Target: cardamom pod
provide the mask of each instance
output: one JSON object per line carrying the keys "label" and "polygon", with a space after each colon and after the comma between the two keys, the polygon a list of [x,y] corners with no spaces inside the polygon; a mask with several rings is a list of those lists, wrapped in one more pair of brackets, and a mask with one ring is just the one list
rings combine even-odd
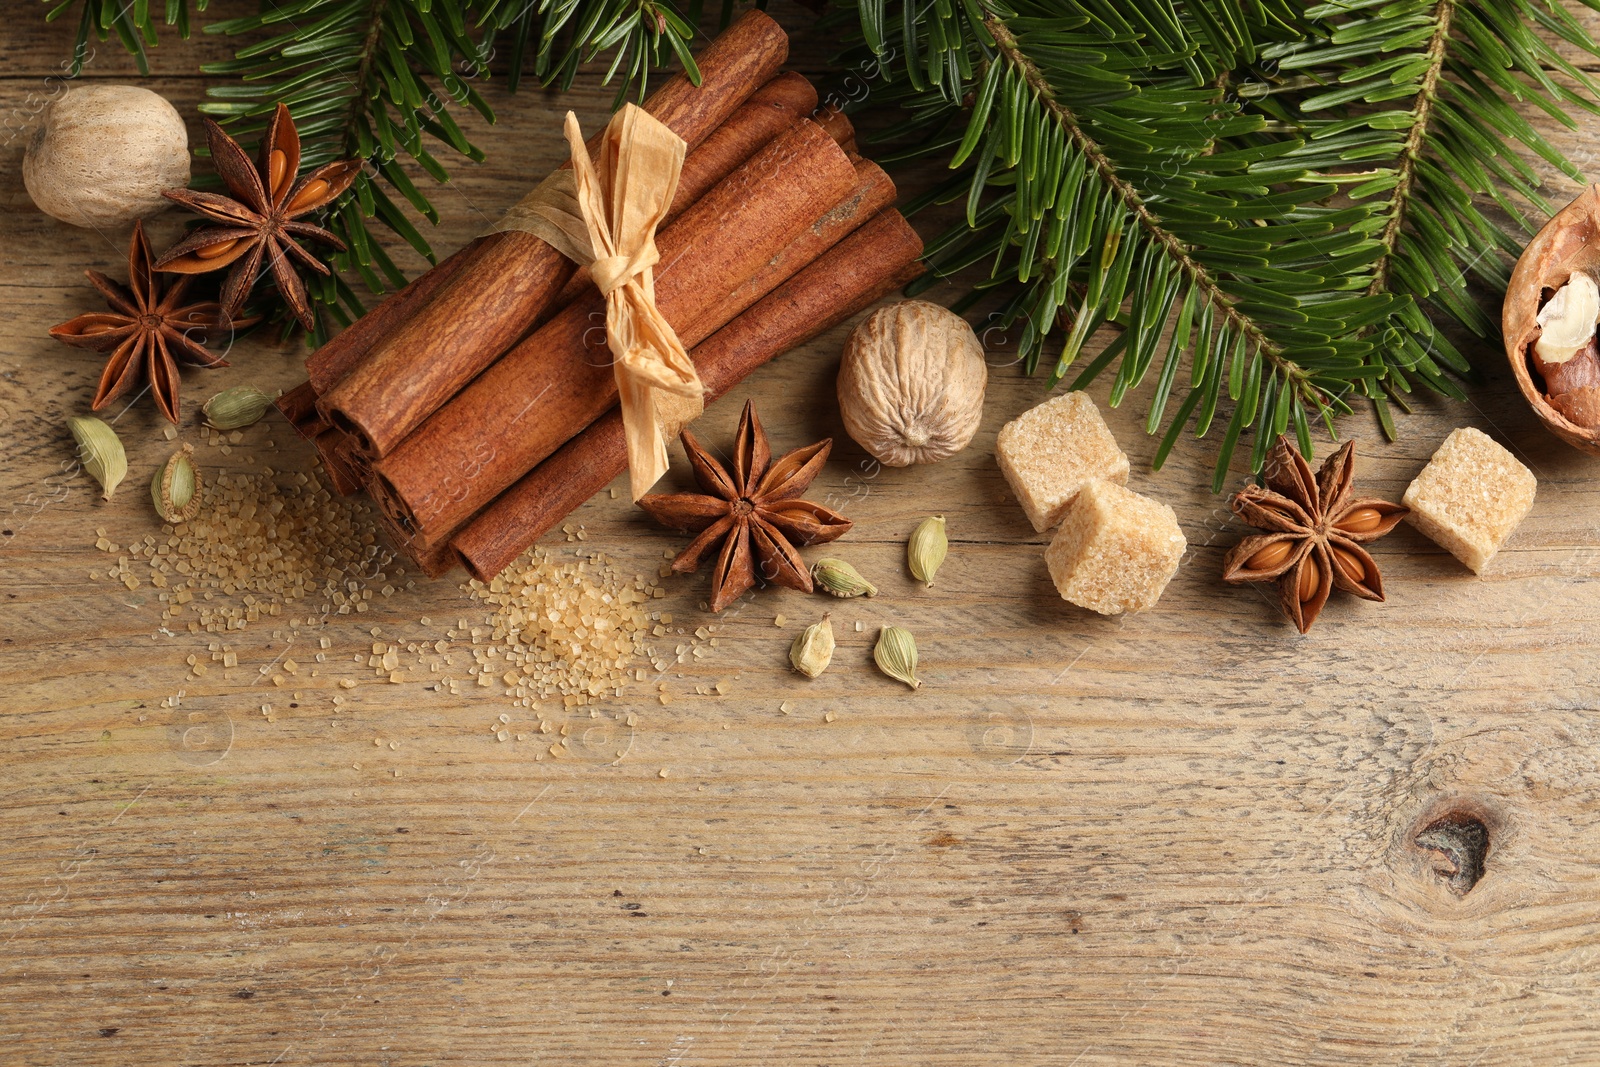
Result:
{"label": "cardamom pod", "polygon": [[913,635],[905,629],[886,625],[881,630],[874,652],[874,658],[877,665],[884,674],[907,685],[914,690],[920,687],[920,681],[915,676],[918,660],[918,653]]}
{"label": "cardamom pod", "polygon": [[243,429],[260,420],[276,399],[276,395],[269,395],[250,385],[242,385],[226,389],[211,397],[202,407],[202,414],[207,424],[216,429],[223,430]]}
{"label": "cardamom pod", "polygon": [[813,582],[824,591],[841,598],[875,595],[879,590],[869,582],[849,563],[835,558],[823,558],[812,567]]}
{"label": "cardamom pod", "polygon": [[78,454],[83,467],[103,487],[103,499],[110,501],[115,489],[128,472],[125,449],[113,429],[100,419],[90,416],[70,417],[67,424],[78,446]]}
{"label": "cardamom pod", "polygon": [[810,678],[817,678],[829,665],[835,649],[835,642],[829,615],[825,614],[820,622],[808,626],[792,643],[790,651],[790,661],[795,670]]}
{"label": "cardamom pod", "polygon": [[175,524],[190,521],[198,513],[200,506],[201,477],[192,460],[193,447],[186,443],[176,452],[155,473],[151,486],[151,492],[156,511],[164,521]]}
{"label": "cardamom pod", "polygon": [[912,533],[907,546],[908,566],[913,577],[924,582],[927,587],[931,587],[934,576],[948,554],[948,542],[946,532],[946,519],[942,516],[933,516],[923,520]]}

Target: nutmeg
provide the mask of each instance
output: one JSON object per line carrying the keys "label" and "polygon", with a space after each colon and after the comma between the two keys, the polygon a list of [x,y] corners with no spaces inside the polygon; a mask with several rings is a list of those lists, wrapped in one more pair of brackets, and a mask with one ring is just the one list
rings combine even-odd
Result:
{"label": "nutmeg", "polygon": [[1505,351],[1520,390],[1546,427],[1563,440],[1588,453],[1600,455],[1600,353],[1595,340],[1596,321],[1600,313],[1600,185],[1591,186],[1548,221],[1527,246],[1512,272],[1503,307],[1502,328]]}
{"label": "nutmeg", "polygon": [[895,467],[942,461],[967,446],[979,426],[987,380],[983,348],[971,328],[959,315],[927,301],[909,300],[878,310],[854,330],[846,345],[836,386],[841,412],[847,433],[882,463]]}
{"label": "nutmeg", "polygon": [[183,119],[165,98],[144,88],[128,85],[74,86],[50,103],[27,147],[23,162],[24,183],[31,198],[42,211],[74,226],[91,227],[114,225],[149,216],[169,205],[161,191],[188,185],[190,168],[187,134]]}

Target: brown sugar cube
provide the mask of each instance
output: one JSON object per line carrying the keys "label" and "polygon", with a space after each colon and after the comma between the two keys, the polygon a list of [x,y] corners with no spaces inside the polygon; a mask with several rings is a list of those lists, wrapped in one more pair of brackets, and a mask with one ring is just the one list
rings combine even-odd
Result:
{"label": "brown sugar cube", "polygon": [[1005,425],[999,432],[995,450],[999,467],[1035,529],[1042,532],[1056,525],[1085,483],[1098,478],[1125,485],[1129,472],[1129,462],[1104,422],[1092,398],[1082,391],[1073,391],[1040,404]]}
{"label": "brown sugar cube", "polygon": [[1099,478],[1084,485],[1066,513],[1045,555],[1050,574],[1062,598],[1102,614],[1143,611],[1154,605],[1178,567],[1187,545],[1171,507]]}
{"label": "brown sugar cube", "polygon": [[1402,502],[1411,509],[1406,519],[1476,573],[1480,573],[1532,508],[1537,483],[1535,476],[1506,449],[1478,429],[1463,427],[1452,431],[1405,493]]}

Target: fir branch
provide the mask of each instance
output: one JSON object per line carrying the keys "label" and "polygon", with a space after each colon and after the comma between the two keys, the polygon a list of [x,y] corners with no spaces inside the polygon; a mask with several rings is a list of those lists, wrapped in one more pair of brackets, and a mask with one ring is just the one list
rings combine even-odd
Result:
{"label": "fir branch", "polygon": [[[1157,218],[1131,183],[1123,178],[1099,146],[1087,135],[1069,108],[1058,101],[1052,88],[1029,57],[1018,47],[1016,38],[999,18],[990,14],[983,21],[1001,54],[1020,74],[1100,178],[1153,240],[1160,244],[1205,302],[1222,315],[1224,322],[1245,337],[1250,348],[1258,351],[1280,372],[1294,380],[1297,389],[1304,388],[1306,376],[1302,369],[1285,358],[1281,347],[1274,344],[1254,321],[1242,313],[1187,246]],[[1057,379],[1065,368],[1065,364],[1058,368]]]}
{"label": "fir branch", "polygon": [[[47,22],[53,22],[81,1],[82,5],[79,15],[71,60],[67,64],[68,77],[79,77],[88,54],[91,35],[105,42],[114,33],[135,62],[141,74],[149,75],[147,49],[158,44],[156,25],[148,0],[137,0],[131,3],[126,0],[43,0],[54,5],[45,17]],[[165,24],[177,27],[181,38],[187,39],[190,31],[188,0],[166,0],[164,11]],[[205,11],[208,0],[196,0],[197,10]]]}
{"label": "fir branch", "polygon": [[[1570,127],[1572,110],[1598,111],[1594,82],[1555,51],[1538,27],[1594,56],[1598,46],[1562,7],[1517,0],[1446,0],[1381,7],[1366,1],[1319,4],[1307,10],[1323,27],[1322,37],[1282,46],[1274,58],[1309,84],[1294,90],[1300,127],[1313,142],[1340,146],[1324,172],[1359,201],[1374,203],[1385,223],[1379,239],[1384,251],[1369,273],[1368,291],[1395,297],[1392,313],[1363,331],[1377,338],[1383,375],[1362,382],[1387,436],[1396,432],[1388,407],[1418,386],[1459,399],[1465,394],[1447,375],[1469,376],[1471,366],[1442,330],[1449,323],[1491,339],[1498,326],[1480,307],[1469,285],[1469,274],[1498,292],[1508,278],[1508,265],[1549,207],[1540,193],[1541,180],[1522,156],[1530,152],[1577,181],[1580,172],[1509,105],[1507,96],[1530,102]],[[1490,199],[1513,224],[1508,229],[1484,210]],[[1387,106],[1394,100],[1410,101],[1404,111]],[[1556,81],[1550,71],[1563,73],[1571,84]]]}
{"label": "fir branch", "polygon": [[1390,264],[1396,252],[1406,218],[1410,195],[1416,180],[1418,165],[1426,143],[1440,76],[1443,72],[1455,0],[1439,0],[1435,10],[1435,25],[1425,57],[1426,70],[1420,81],[1413,105],[1411,126],[1396,162],[1397,180],[1389,201],[1388,220],[1379,239],[1385,251],[1373,268],[1369,293],[1376,294],[1387,290]]}
{"label": "fir branch", "polygon": [[[608,84],[625,69],[612,107],[620,107],[630,94],[640,101],[645,97],[653,70],[669,66],[668,57],[676,60],[698,86],[700,76],[689,47],[699,15],[698,0],[687,18],[668,0],[482,0],[479,23],[512,37],[509,86],[515,92],[528,61],[528,43],[537,42],[532,54],[533,73],[543,86],[569,90],[581,64],[593,61],[609,51],[614,56],[601,84]],[[723,11],[724,24],[731,13],[732,0],[726,0]]]}
{"label": "fir branch", "polygon": [[[1218,485],[1243,431],[1256,425],[1273,434],[1292,426],[1305,442],[1312,411],[1328,422],[1357,382],[1383,373],[1371,360],[1372,344],[1345,336],[1347,319],[1375,317],[1387,303],[1320,269],[1330,259],[1369,263],[1379,250],[1366,233],[1371,207],[1342,212],[1317,205],[1336,188],[1310,179],[1300,138],[1284,137],[1222,90],[1233,77],[1204,65],[1205,82],[1195,80],[1186,22],[1175,22],[1174,51],[1157,55],[1142,47],[1115,48],[1090,17],[1046,19],[1046,8],[1029,0],[1005,18],[992,10],[983,19],[981,73],[951,165],[967,168],[968,235],[951,233],[929,245],[936,277],[992,255],[995,280],[1012,273],[1023,286],[1002,313],[1001,326],[1020,321],[1025,366],[1033,367],[1048,336],[1063,322],[1066,334],[1051,380],[1062,378],[1102,325],[1120,326],[1124,335],[1083,368],[1071,385],[1078,389],[1115,366],[1110,402],[1117,405],[1153,371],[1163,327],[1176,313],[1178,328],[1161,362],[1146,428],[1168,427],[1155,459],[1160,466],[1186,424],[1202,437],[1211,429],[1225,391],[1232,404],[1219,452]],[[921,111],[927,146],[954,140],[940,125],[962,109],[913,88],[901,95]],[[1192,353],[1191,393],[1166,420],[1180,358]],[[1228,45],[1240,54],[1256,54],[1256,43],[1235,35]],[[1252,460],[1259,464],[1266,437],[1258,435]]]}
{"label": "fir branch", "polygon": [[[1270,438],[1292,426],[1308,455],[1311,412],[1329,426],[1355,395],[1371,398],[1386,432],[1394,432],[1387,405],[1418,387],[1460,398],[1453,376],[1471,370],[1441,329],[1450,320],[1487,335],[1495,328],[1469,292],[1466,274],[1496,285],[1532,227],[1525,206],[1546,209],[1524,149],[1575,178],[1577,170],[1511,107],[1507,98],[1527,100],[1570,126],[1572,109],[1597,110],[1595,85],[1551,46],[1549,37],[1600,55],[1582,27],[1559,4],[1522,0],[1349,0],[1316,4],[1198,0],[1014,0],[887,8],[888,0],[844,0],[855,5],[860,41],[892,79],[888,42],[899,42],[903,77],[877,95],[907,109],[902,158],[943,158],[961,172],[928,200],[967,198],[967,226],[930,241],[931,280],[988,258],[994,265],[980,291],[1010,290],[1000,324],[1019,323],[1026,367],[1054,329],[1067,331],[1052,383],[1102,325],[1122,330],[1073,380],[1074,389],[1111,372],[1113,405],[1145,379],[1161,331],[1175,327],[1151,397],[1148,431],[1163,434],[1157,467],[1186,425],[1205,436],[1225,394],[1233,405],[1218,453],[1215,486],[1223,486],[1234,447],[1253,427],[1252,466],[1258,470]],[[1113,235],[1122,253],[1093,253],[1038,222],[1060,195],[1103,236],[1108,202],[1128,224]],[[1169,421],[1179,354],[1192,355],[1190,390]],[[1035,148],[1059,132],[1066,162],[1041,162]],[[1202,90],[1213,107],[1204,139],[1193,131]],[[1482,198],[1492,199],[1516,225],[1507,231],[1483,212]],[[1017,72],[1016,85],[994,75],[996,68]],[[1064,170],[1084,186],[1069,194]]]}

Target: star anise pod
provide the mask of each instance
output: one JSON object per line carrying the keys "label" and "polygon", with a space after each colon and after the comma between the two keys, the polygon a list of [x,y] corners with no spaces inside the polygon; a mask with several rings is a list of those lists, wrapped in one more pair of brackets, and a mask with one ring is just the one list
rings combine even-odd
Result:
{"label": "star anise pod", "polygon": [[671,565],[680,574],[694,571],[711,548],[721,545],[713,576],[711,610],[720,612],[760,580],[808,592],[813,588],[810,572],[795,546],[831,542],[850,530],[852,523],[825,506],[799,498],[821,470],[831,449],[831,438],[791,452],[772,463],[769,442],[751,403],[745,405],[737,433],[731,471],[711,456],[687,429],[680,435],[701,493],[653,494],[642,497],[637,503],[661,524],[698,534]]}
{"label": "star anise pod", "polygon": [[162,194],[216,223],[196,230],[162,255],[155,265],[162,271],[192,274],[231,268],[222,289],[221,304],[231,315],[239,312],[266,259],[285,304],[308,330],[314,325],[305,288],[291,260],[327,276],[330,269],[295,240],[296,236],[317,239],[343,252],[345,244],[327,229],[296,219],[329,204],[348,189],[363,167],[360,158],[328,163],[297,179],[300,162],[300,141],[287,107],[280,103],[267,127],[254,165],[240,146],[210,119],[202,119],[213,161],[231,196],[188,189],[167,190]]}
{"label": "star anise pod", "polygon": [[52,328],[49,335],[72,346],[111,352],[92,401],[92,410],[99,410],[147,378],[157,405],[168,420],[177,423],[179,415],[179,361],[208,368],[227,366],[227,361],[204,347],[209,334],[224,326],[238,329],[257,320],[230,321],[216,301],[182,304],[191,279],[183,278],[164,291],[160,275],[153,269],[151,251],[140,221],[135,223],[129,247],[129,285],[125,287],[94,270],[84,272],[112,310],[82,315]]}
{"label": "star anise pod", "polygon": [[1354,442],[1348,442],[1326,461],[1314,480],[1308,463],[1286,437],[1280,437],[1269,453],[1264,473],[1265,487],[1249,486],[1232,497],[1232,509],[1242,520],[1266,532],[1246,537],[1226,555],[1223,578],[1230,582],[1277,581],[1282,608],[1302,633],[1309,630],[1335,587],[1370,601],[1385,600],[1379,566],[1362,546],[1388,534],[1410,509],[1378,499],[1352,499]]}

